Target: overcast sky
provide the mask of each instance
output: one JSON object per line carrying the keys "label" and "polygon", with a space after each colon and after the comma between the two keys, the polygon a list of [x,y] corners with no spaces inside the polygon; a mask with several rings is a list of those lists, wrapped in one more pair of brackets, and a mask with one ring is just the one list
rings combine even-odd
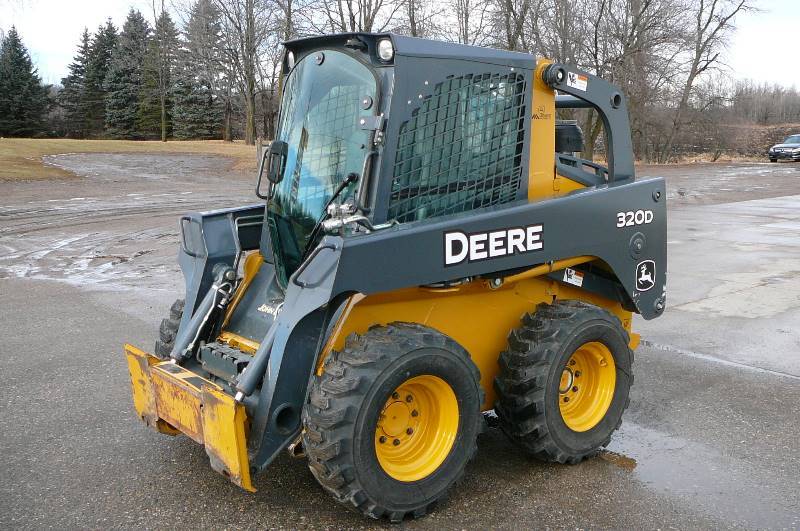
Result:
{"label": "overcast sky", "polygon": [[[151,0],[0,0],[0,28],[6,31],[13,25],[17,27],[45,83],[56,83],[67,74],[67,66],[71,61],[84,26],[93,31],[109,17],[120,28],[130,7],[138,8],[147,18],[152,18]],[[745,13],[737,18],[737,29],[724,62],[730,66],[730,74],[736,78],[747,78],[800,88],[800,69],[797,65],[800,39],[800,0],[756,0],[761,13]]]}

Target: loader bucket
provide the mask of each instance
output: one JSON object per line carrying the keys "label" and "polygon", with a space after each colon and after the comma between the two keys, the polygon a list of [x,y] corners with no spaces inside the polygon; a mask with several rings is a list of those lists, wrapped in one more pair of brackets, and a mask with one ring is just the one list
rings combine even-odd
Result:
{"label": "loader bucket", "polygon": [[157,431],[171,435],[182,433],[204,446],[213,468],[244,489],[253,492],[247,451],[246,428],[247,416],[243,405],[237,403],[217,385],[170,361],[164,361],[130,345],[124,345],[131,381],[134,405],[138,415],[146,424]]}

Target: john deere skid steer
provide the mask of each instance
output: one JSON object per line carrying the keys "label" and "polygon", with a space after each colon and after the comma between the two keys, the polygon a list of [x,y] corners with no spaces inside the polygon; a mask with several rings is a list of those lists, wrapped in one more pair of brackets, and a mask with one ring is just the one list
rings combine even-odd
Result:
{"label": "john deere skid steer", "polygon": [[[307,458],[313,476],[339,501],[367,515],[397,521],[426,514],[463,473],[485,423],[483,413],[494,409],[504,432],[524,451],[549,462],[578,463],[608,443],[628,404],[637,335],[631,331],[632,313],[655,319],[665,308],[666,212],[663,180],[635,180],[626,101],[617,87],[582,71],[524,54],[391,35],[354,33],[301,39],[285,43],[278,133],[261,160],[254,205],[183,216],[179,260],[186,282],[185,295],[162,323],[154,354],[125,346],[137,414],[152,428],[170,435],[184,434],[204,446],[213,468],[247,491],[282,449]],[[607,167],[578,157],[583,142],[577,125],[555,119],[560,108],[593,108],[603,121]]]}

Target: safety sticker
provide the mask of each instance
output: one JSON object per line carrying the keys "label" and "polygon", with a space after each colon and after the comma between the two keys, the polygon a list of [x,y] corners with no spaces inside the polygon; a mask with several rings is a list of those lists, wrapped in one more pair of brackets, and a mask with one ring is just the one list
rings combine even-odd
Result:
{"label": "safety sticker", "polygon": [[564,273],[563,282],[574,285],[578,287],[582,286],[584,278],[584,273],[575,270],[570,268],[566,268]]}
{"label": "safety sticker", "polygon": [[636,289],[639,291],[646,291],[654,287],[656,273],[655,262],[652,260],[646,260],[638,263],[636,270]]}
{"label": "safety sticker", "polygon": [[588,77],[584,75],[576,74],[578,73],[569,72],[567,76],[567,85],[572,88],[583,91],[586,91],[588,86]]}

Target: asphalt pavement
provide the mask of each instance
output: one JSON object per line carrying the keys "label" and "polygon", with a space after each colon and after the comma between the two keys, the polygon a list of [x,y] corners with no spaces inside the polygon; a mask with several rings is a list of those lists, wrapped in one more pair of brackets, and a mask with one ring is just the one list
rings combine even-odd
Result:
{"label": "asphalt pavement", "polygon": [[[201,156],[119,156],[114,161],[87,154],[50,161],[69,167],[84,177],[51,183],[0,183],[0,456],[0,528],[358,528],[390,525],[365,519],[339,505],[318,486],[304,462],[283,455],[256,480],[257,494],[247,494],[210,469],[204,449],[184,437],[171,438],[149,431],[133,414],[122,342],[150,347],[161,317],[182,288],[176,262],[177,216],[184,211],[252,201],[250,177],[229,174],[225,161]],[[433,514],[403,526],[434,529],[605,528],[648,529],[681,528],[758,528],[791,529],[800,527],[800,247],[800,164],[719,164],[667,168],[669,208],[668,310],[661,319],[635,322],[644,342],[636,353],[631,404],[609,449],[599,457],[575,466],[545,464],[525,457],[494,427],[479,438],[479,452],[463,480]],[[661,168],[647,168],[639,173],[657,174]]]}

